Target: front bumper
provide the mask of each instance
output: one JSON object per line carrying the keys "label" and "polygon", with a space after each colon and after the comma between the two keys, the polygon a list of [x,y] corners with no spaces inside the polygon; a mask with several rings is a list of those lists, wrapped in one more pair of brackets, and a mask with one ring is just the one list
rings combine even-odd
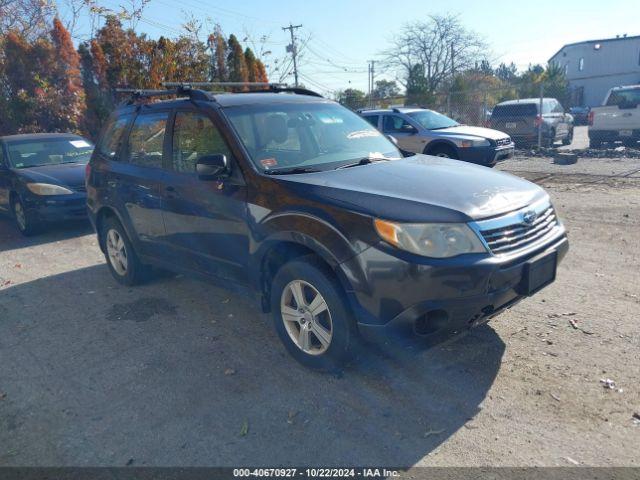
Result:
{"label": "front bumper", "polygon": [[349,298],[361,332],[368,337],[385,337],[401,332],[406,333],[429,334],[444,331],[456,331],[482,324],[527,296],[521,292],[527,262],[533,258],[555,250],[558,263],[568,252],[568,241],[564,233],[542,246],[522,254],[515,258],[481,255],[469,255],[446,259],[426,259],[419,264],[381,244],[366,250],[343,266],[351,272],[362,271],[362,279],[352,274],[350,278],[353,288]]}
{"label": "front bumper", "polygon": [[53,222],[73,220],[81,220],[87,218],[86,200],[86,193],[77,192],[72,194],[66,195],[38,196],[32,194],[23,196],[22,198],[27,214],[32,216],[40,222]]}
{"label": "front bumper", "polygon": [[508,145],[497,147],[495,146],[479,147],[459,148],[460,160],[487,166],[494,166],[498,161],[510,158],[514,155],[514,144],[512,143]]}

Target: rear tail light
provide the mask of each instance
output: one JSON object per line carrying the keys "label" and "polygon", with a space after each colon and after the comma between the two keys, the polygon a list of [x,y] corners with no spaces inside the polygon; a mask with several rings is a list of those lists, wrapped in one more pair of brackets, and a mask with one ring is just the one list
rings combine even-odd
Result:
{"label": "rear tail light", "polygon": [[592,111],[591,110],[588,114],[588,124],[589,126],[593,126],[594,116],[594,112]]}

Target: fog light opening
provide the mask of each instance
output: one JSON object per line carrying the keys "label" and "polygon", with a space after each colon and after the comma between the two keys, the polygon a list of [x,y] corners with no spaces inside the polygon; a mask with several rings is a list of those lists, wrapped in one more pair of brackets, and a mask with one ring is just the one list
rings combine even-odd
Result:
{"label": "fog light opening", "polygon": [[448,321],[448,315],[446,311],[442,310],[432,310],[417,318],[414,323],[414,332],[418,335],[427,335],[432,334],[444,328]]}

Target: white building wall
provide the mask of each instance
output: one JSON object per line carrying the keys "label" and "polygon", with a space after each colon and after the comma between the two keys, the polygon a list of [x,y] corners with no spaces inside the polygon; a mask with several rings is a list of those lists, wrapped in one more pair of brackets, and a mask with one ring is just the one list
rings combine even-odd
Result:
{"label": "white building wall", "polygon": [[640,83],[640,37],[617,38],[601,41],[592,41],[563,47],[557,54],[553,56],[550,60],[565,69],[567,78],[572,90],[583,88],[583,98],[581,102],[583,106],[596,106],[601,105],[608,90],[612,87]]}

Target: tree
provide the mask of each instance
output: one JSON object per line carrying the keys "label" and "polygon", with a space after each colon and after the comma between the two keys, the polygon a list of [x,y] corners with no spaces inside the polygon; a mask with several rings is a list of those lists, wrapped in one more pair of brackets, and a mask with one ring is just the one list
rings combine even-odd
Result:
{"label": "tree", "polygon": [[227,62],[228,48],[225,38],[220,26],[216,25],[214,32],[208,37],[208,46],[212,53],[210,75],[211,81],[223,82],[228,80]]}
{"label": "tree", "polygon": [[375,82],[375,87],[371,94],[374,99],[384,99],[391,98],[399,96],[400,92],[399,88],[396,81],[383,80],[379,80]]}
{"label": "tree", "polygon": [[69,131],[79,132],[84,127],[83,122],[85,107],[85,99],[80,68],[80,57],[74,46],[69,32],[63,25],[60,19],[56,17],[53,22],[53,28],[51,32],[51,36],[54,50],[53,51],[56,61],[52,63],[52,68],[49,72],[52,101],[53,111],[51,112],[52,130]]}
{"label": "tree", "polygon": [[425,77],[425,72],[423,64],[416,64],[411,69],[408,75],[406,86],[406,96],[405,105],[427,105],[433,102],[435,97],[434,92],[430,89],[427,81]]}
{"label": "tree", "polygon": [[246,61],[242,47],[236,36],[231,34],[228,41],[228,52],[227,61],[229,81],[246,83],[248,80],[248,74]]}
{"label": "tree", "polygon": [[504,82],[509,83],[513,82],[517,76],[517,69],[515,64],[512,62],[508,65],[502,63],[497,67],[494,73],[496,77],[497,77]]}
{"label": "tree", "polygon": [[258,69],[257,60],[252,50],[248,46],[244,52],[245,61],[248,74],[248,82],[257,82],[258,80],[259,73]]}
{"label": "tree", "polygon": [[338,102],[345,106],[354,110],[364,107],[366,102],[366,96],[364,92],[360,90],[350,88],[343,91],[337,93],[337,98]]}
{"label": "tree", "polygon": [[38,0],[0,0],[0,36],[7,34],[11,30],[17,32],[27,40],[30,41],[45,36],[48,32],[48,27],[56,14],[56,8],[53,2]]}
{"label": "tree", "polygon": [[458,16],[452,15],[430,15],[426,21],[413,23],[405,25],[390,49],[383,53],[385,57],[385,63],[389,68],[400,70],[401,77],[405,79],[405,86],[409,87],[410,80],[416,85],[416,76],[419,71],[423,79],[418,87],[432,94],[447,80],[451,79],[456,71],[462,71],[473,67],[477,61],[486,58],[487,46],[477,33],[466,29],[461,23]]}

